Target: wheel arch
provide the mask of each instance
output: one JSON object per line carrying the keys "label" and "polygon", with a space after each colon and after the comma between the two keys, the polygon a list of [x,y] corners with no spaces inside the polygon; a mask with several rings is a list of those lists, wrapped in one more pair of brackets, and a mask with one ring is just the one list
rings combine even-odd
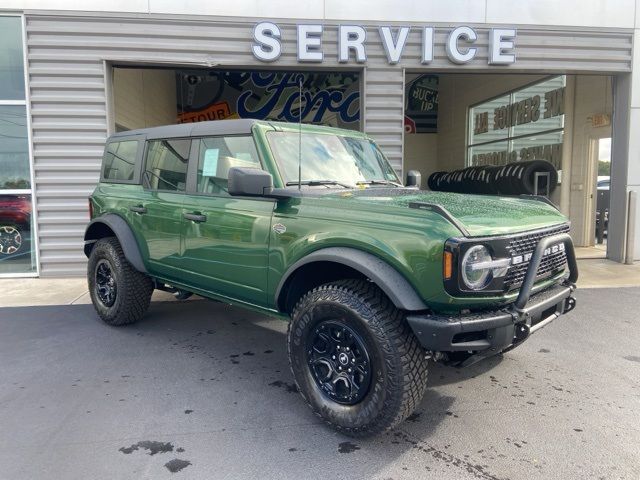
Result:
{"label": "wheel arch", "polygon": [[89,257],[92,249],[96,241],[106,237],[115,236],[122,247],[125,257],[136,270],[143,273],[147,273],[138,244],[131,228],[127,222],[121,217],[115,214],[107,214],[96,218],[91,221],[85,230],[84,239],[85,242],[84,249],[85,256]]}
{"label": "wheel arch", "polygon": [[373,254],[349,247],[329,247],[315,251],[299,260],[289,267],[281,279],[277,288],[275,296],[276,305],[279,311],[290,313],[300,297],[313,288],[330,281],[347,278],[355,278],[368,279],[378,286],[389,298],[396,307],[403,310],[412,311],[427,310],[427,306],[407,279],[395,268]]}

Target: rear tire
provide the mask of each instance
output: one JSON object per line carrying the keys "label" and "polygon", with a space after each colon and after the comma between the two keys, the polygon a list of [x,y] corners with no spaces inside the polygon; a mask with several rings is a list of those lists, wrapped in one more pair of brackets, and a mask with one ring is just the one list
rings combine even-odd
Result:
{"label": "rear tire", "polygon": [[288,332],[288,348],[290,364],[297,386],[312,411],[334,428],[350,436],[363,437],[377,434],[395,427],[411,414],[423,397],[427,383],[427,357],[402,314],[376,285],[362,280],[345,280],[318,287],[307,293],[294,308]]}
{"label": "rear tire", "polygon": [[88,280],[90,296],[97,313],[104,322],[113,326],[118,326],[134,323],[142,317],[148,308],[152,293],[154,289],[152,280],[146,275],[136,270],[127,260],[118,241],[114,236],[98,240],[91,251],[88,264]]}

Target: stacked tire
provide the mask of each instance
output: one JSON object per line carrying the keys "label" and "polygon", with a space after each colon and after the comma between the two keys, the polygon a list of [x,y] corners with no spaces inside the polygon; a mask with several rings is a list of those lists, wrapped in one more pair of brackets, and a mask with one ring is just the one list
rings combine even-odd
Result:
{"label": "stacked tire", "polygon": [[429,176],[427,183],[430,190],[463,193],[510,195],[530,194],[535,194],[536,173],[549,173],[549,195],[557,188],[558,174],[554,166],[549,162],[542,160],[534,160],[523,162],[516,162],[501,166],[475,166],[449,172],[435,172]]}

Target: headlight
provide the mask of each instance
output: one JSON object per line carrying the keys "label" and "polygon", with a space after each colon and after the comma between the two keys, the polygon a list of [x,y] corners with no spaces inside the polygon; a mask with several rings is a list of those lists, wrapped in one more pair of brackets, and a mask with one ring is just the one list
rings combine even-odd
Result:
{"label": "headlight", "polygon": [[485,288],[491,281],[493,277],[493,270],[494,266],[492,257],[488,249],[482,245],[477,245],[468,249],[463,258],[461,266],[462,279],[467,287],[473,290],[479,290]]}

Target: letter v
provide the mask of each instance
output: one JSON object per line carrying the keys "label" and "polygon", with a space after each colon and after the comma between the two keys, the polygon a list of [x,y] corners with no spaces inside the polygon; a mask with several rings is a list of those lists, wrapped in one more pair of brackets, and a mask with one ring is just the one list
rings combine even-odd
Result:
{"label": "letter v", "polygon": [[383,26],[379,30],[385,52],[389,63],[391,64],[395,64],[399,62],[410,31],[410,27],[399,27],[395,43],[391,31],[391,27]]}

